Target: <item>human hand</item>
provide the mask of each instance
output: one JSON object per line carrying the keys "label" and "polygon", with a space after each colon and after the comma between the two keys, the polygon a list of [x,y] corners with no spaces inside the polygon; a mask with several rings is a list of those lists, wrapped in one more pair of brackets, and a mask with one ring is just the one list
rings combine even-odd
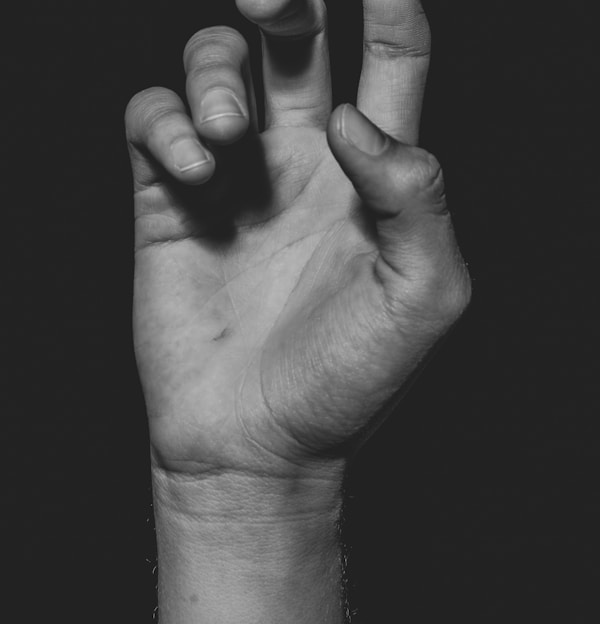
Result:
{"label": "human hand", "polygon": [[151,439],[157,463],[166,470],[196,474],[211,470],[284,474],[348,454],[375,422],[432,346],[456,320],[468,301],[469,280],[456,246],[444,200],[441,171],[433,156],[415,147],[429,54],[429,33],[426,19],[417,1],[365,0],[365,54],[357,107],[388,134],[384,134],[347,104],[331,114],[331,93],[324,8],[319,2],[238,0],[239,10],[264,29],[265,130],[258,132],[246,43],[238,33],[225,27],[200,30],[184,50],[190,118],[182,101],[172,92],[158,87],[136,95],[127,110],[127,127],[135,182],[136,264],[134,326],[137,358],[149,415]]}
{"label": "human hand", "polygon": [[153,459],[160,569],[163,573],[161,611],[168,621],[325,621],[324,612],[335,615],[339,584],[339,555],[335,525],[340,503],[339,492],[346,461],[388,411],[433,346],[458,318],[469,300],[469,278],[456,244],[445,203],[441,170],[435,158],[416,146],[429,54],[429,28],[417,0],[365,0],[365,54],[356,106],[344,105],[331,112],[331,90],[324,5],[318,0],[237,0],[238,8],[262,29],[266,119],[259,132],[246,44],[238,33],[225,27],[200,30],[188,43],[184,52],[189,110],[174,92],[155,87],[132,98],[126,117],[135,188],[136,261],[134,319],[136,354],[148,412]]}

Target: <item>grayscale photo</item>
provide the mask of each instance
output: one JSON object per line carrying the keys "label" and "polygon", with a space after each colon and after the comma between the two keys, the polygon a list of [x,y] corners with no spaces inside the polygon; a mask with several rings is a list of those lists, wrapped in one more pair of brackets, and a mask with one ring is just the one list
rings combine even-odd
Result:
{"label": "grayscale photo", "polygon": [[208,624],[347,624],[463,622],[595,624],[598,620],[600,406],[597,377],[599,229],[592,120],[594,21],[582,5],[429,0],[217,0],[110,3],[60,0],[5,8],[5,130],[6,354],[4,443],[7,455],[3,504],[9,553],[5,605],[12,622]]}

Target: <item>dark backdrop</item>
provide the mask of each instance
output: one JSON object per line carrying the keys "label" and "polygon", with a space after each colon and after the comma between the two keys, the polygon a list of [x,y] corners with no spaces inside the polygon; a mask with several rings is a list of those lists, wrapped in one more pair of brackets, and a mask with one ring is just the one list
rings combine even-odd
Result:
{"label": "dark backdrop", "polygon": [[[400,410],[361,452],[349,481],[345,528],[353,604],[369,623],[392,621],[426,623],[456,619],[477,622],[598,622],[598,497],[597,286],[597,207],[595,145],[590,133],[592,113],[592,20],[583,4],[430,0],[426,4],[434,39],[434,53],[421,140],[443,163],[457,234],[475,283],[471,309],[409,393]],[[31,1],[5,10],[3,46],[5,179],[3,183],[5,352],[6,356],[2,443],[5,464],[2,503],[9,557],[2,566],[10,573],[2,610],[18,607],[16,622],[150,622],[155,604],[155,560],[145,414],[134,364],[131,337],[132,255],[131,182],[121,120],[128,100],[138,90],[156,84],[182,89],[181,51],[188,37],[204,26],[225,21],[247,33],[256,51],[256,34],[234,11],[232,0],[102,2],[59,0],[53,3]],[[352,100],[360,62],[360,1],[329,3],[337,101]]]}

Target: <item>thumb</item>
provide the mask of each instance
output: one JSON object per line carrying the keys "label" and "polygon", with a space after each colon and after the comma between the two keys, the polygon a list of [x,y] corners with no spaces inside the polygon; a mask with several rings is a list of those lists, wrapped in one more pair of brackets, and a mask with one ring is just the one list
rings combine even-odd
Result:
{"label": "thumb", "polygon": [[435,157],[422,149],[401,143],[384,133],[353,106],[344,103],[334,111],[329,122],[327,133],[329,145],[340,166],[353,184],[363,204],[363,209],[374,219],[380,256],[395,274],[419,279],[432,272],[446,271],[450,262],[455,265],[459,257],[445,201],[443,179],[441,168]]}

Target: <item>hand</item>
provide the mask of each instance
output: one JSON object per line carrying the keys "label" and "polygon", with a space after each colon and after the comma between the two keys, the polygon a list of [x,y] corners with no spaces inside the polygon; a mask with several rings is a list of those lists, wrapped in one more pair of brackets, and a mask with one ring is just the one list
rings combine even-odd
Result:
{"label": "hand", "polygon": [[184,53],[189,113],[177,94],[159,87],[135,95],[126,114],[135,186],[136,267],[134,324],[137,359],[147,405],[155,463],[167,471],[194,474],[216,471],[287,475],[348,454],[379,420],[410,375],[462,312],[469,298],[469,280],[454,240],[444,197],[441,169],[433,156],[415,147],[429,55],[429,33],[426,18],[416,0],[365,0],[365,54],[357,104],[365,117],[348,104],[331,113],[331,93],[324,6],[314,0],[238,0],[238,8],[264,31],[265,129],[259,133],[246,43],[236,31],[225,27],[202,29],[188,43]]}
{"label": "hand", "polygon": [[356,108],[346,104],[332,112],[324,4],[319,0],[237,0],[239,10],[263,29],[265,122],[260,133],[246,45],[239,33],[225,27],[200,30],[184,50],[189,110],[173,92],[158,87],[140,93],[130,102],[126,117],[135,188],[136,261],[134,319],[136,354],[150,422],[158,551],[161,624],[194,621],[216,624],[262,622],[339,622],[341,615],[341,570],[337,521],[341,503],[340,487],[347,458],[383,418],[432,347],[458,318],[469,300],[469,280],[454,239],[444,197],[441,170],[434,157],[415,146],[429,55],[429,29],[417,0],[365,0],[365,56]]}

